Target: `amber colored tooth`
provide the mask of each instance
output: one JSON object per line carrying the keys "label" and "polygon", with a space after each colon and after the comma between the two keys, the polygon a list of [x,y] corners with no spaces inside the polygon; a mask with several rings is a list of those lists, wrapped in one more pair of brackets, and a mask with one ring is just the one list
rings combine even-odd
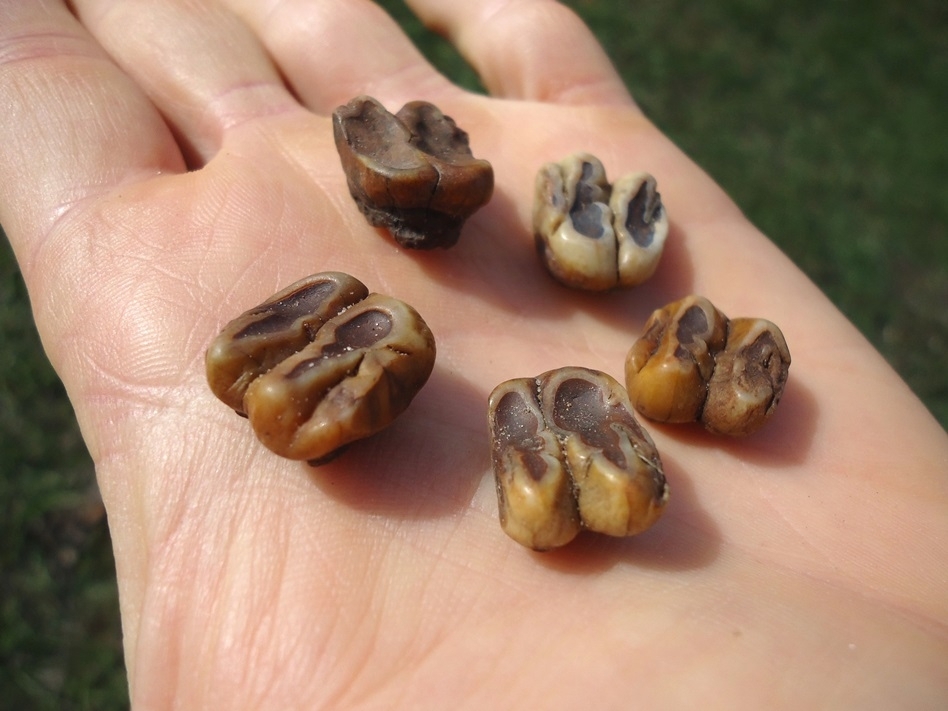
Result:
{"label": "amber colored tooth", "polygon": [[583,528],[613,536],[635,535],[655,524],[668,501],[668,488],[655,444],[637,422],[625,389],[608,374],[584,368],[568,367],[546,372],[535,378],[520,378],[503,382],[494,389],[489,400],[489,427],[502,530],[517,542],[536,550],[547,550],[567,544]]}
{"label": "amber colored tooth", "polygon": [[720,434],[743,436],[755,432],[771,417],[785,389],[791,358],[784,336],[778,327],[768,320],[743,318],[729,319],[704,297],[692,295],[656,310],[646,323],[643,335],[634,343],[627,355],[625,366],[626,384],[632,404],[639,413],[654,421],[674,423],[700,421],[708,430]]}
{"label": "amber colored tooth", "polygon": [[436,354],[434,338],[424,320],[411,306],[391,297],[370,293],[357,279],[338,272],[317,274],[296,283],[230,322],[208,348],[206,359],[207,378],[213,392],[240,414],[246,414],[258,438],[275,453],[293,459],[324,461],[349,443],[382,430],[404,411],[431,374]]}

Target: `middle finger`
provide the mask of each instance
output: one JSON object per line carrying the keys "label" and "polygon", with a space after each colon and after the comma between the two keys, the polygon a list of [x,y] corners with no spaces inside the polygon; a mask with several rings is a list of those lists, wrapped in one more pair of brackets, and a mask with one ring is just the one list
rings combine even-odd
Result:
{"label": "middle finger", "polygon": [[276,61],[290,84],[306,106],[315,112],[327,114],[356,95],[368,93],[387,105],[403,101],[405,95],[433,99],[459,90],[432,67],[389,15],[376,4],[367,0],[323,1],[300,0],[226,0],[231,8],[255,31]]}

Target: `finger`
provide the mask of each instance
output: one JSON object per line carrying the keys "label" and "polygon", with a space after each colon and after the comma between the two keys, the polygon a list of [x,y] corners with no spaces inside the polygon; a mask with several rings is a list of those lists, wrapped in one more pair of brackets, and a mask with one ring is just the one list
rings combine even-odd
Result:
{"label": "finger", "polygon": [[358,94],[370,94],[385,104],[404,100],[405,96],[430,99],[459,90],[432,67],[408,39],[394,20],[375,4],[366,0],[347,0],[343,2],[312,2],[308,0],[230,0],[229,4],[259,35],[295,91],[309,108],[316,112],[328,113]]}
{"label": "finger", "polygon": [[155,108],[122,71],[116,67],[61,2],[9,2],[0,3],[0,107],[0,185],[2,189],[0,219],[14,247],[25,274],[29,276],[37,241],[52,230],[53,223],[72,207],[115,186],[162,172],[181,171],[184,166],[178,147]]}
{"label": "finger", "polygon": [[489,92],[501,97],[569,104],[629,105],[632,100],[620,77],[600,45],[585,24],[568,8],[553,0],[476,0],[450,3],[439,0],[406,0],[425,24],[448,37],[477,72]]}
{"label": "finger", "polygon": [[214,3],[196,3],[173,0],[159,3],[148,0],[77,0],[75,4],[80,17],[105,48],[150,96],[172,126],[192,165],[202,165],[219,150],[227,132],[250,120],[299,110],[299,106],[254,34],[230,11]]}

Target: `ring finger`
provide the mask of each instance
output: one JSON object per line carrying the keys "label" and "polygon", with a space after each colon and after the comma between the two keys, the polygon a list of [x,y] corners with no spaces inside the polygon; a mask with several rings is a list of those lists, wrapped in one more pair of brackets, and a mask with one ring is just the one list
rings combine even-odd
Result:
{"label": "ring finger", "polygon": [[227,0],[228,4],[259,36],[304,104],[315,112],[327,114],[357,94],[370,94],[386,105],[404,101],[407,96],[437,100],[439,96],[460,91],[428,63],[391,17],[376,4],[367,0],[346,0],[342,2],[313,2],[309,0]]}
{"label": "ring finger", "polygon": [[446,35],[477,71],[485,85],[492,94],[512,99],[535,100],[566,104],[631,105],[631,97],[600,44],[578,16],[567,7],[553,0],[467,0],[463,2],[445,2],[441,0],[407,0],[408,4],[427,25]]}

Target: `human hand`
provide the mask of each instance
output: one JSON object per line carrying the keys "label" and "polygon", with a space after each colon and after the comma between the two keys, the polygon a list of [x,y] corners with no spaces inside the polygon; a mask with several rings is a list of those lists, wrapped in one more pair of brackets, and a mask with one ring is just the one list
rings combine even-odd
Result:
{"label": "human hand", "polygon": [[[132,703],[139,708],[560,707],[596,700],[602,707],[711,706],[895,705],[944,698],[948,601],[940,571],[948,546],[948,438],[853,327],[634,106],[600,49],[571,15],[552,3],[411,2],[425,20],[446,29],[496,98],[467,95],[432,72],[393,24],[369,3],[74,1],[80,23],[59,2],[0,4],[0,95],[3,104],[0,217],[19,258],[46,349],[69,391],[95,461],[115,543]],[[672,493],[667,513],[652,531],[627,541],[585,535],[563,550],[535,555],[508,541],[498,527],[486,432],[486,396],[500,380],[576,364],[621,375],[624,357],[650,310],[693,291],[708,296],[728,315],[766,316],[782,326],[793,356],[788,391],[772,422],[752,439],[723,442],[700,431],[647,424],[662,454]],[[393,427],[316,470],[272,456],[206,388],[203,351],[222,323],[304,274],[340,269],[418,308],[436,335],[439,353],[433,379]],[[333,108],[359,93],[373,94],[392,110],[417,97],[433,101],[470,133],[474,153],[493,162],[497,184],[493,202],[471,219],[457,247],[445,253],[406,253],[366,225],[346,190],[327,117]],[[528,228],[533,176],[539,165],[579,149],[598,154],[613,177],[640,168],[655,173],[674,228],[657,277],[630,293],[588,296],[560,288],[538,266]]]}

